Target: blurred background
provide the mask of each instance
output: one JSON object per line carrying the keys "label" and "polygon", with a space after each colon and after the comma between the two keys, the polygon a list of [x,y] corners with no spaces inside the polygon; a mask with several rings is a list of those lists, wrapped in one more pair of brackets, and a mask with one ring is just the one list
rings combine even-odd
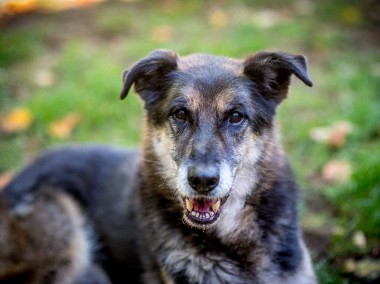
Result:
{"label": "blurred background", "polygon": [[276,1],[272,0],[196,1],[163,0],[159,1],[42,0],[1,0],[0,5],[0,188],[4,186],[20,167],[45,149],[71,143],[104,143],[128,147],[139,147],[143,106],[137,96],[131,93],[124,102],[119,100],[122,70],[157,47],[171,49],[183,55],[195,52],[204,52],[234,57],[242,57],[259,50],[279,50],[308,56],[311,76],[315,85],[311,89],[294,79],[289,97],[279,109],[279,120],[282,131],[282,141],[304,192],[300,213],[307,243],[310,248],[320,283],[374,283],[380,280],[380,35],[380,2],[373,0],[326,0]]}

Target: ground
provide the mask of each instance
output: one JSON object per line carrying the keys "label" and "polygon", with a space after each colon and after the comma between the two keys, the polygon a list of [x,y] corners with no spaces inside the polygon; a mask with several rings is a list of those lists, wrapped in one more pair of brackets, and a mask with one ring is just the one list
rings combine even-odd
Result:
{"label": "ground", "polygon": [[241,57],[259,50],[279,50],[307,56],[314,85],[311,89],[294,80],[289,97],[280,108],[278,116],[282,134],[282,141],[304,192],[300,213],[307,243],[311,249],[316,270],[321,283],[371,283],[379,280],[380,274],[380,97],[380,58],[379,5],[374,1],[307,1],[232,1],[105,1],[97,5],[56,11],[42,10],[37,6],[27,13],[1,15],[0,24],[0,187],[24,164],[46,148],[72,143],[105,143],[137,148],[140,140],[142,105],[137,96],[130,94],[125,102],[118,101],[122,70],[157,47],[171,49],[183,55],[195,52],[204,52],[234,57]]}

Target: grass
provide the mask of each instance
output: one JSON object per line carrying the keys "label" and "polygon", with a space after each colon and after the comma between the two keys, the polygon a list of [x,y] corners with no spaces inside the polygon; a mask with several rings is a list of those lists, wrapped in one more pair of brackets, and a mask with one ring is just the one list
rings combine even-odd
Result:
{"label": "grass", "polygon": [[[111,2],[81,10],[67,11],[55,14],[34,14],[17,17],[1,28],[0,43],[0,116],[17,107],[25,107],[34,114],[34,122],[27,130],[13,134],[0,133],[0,172],[15,171],[39,152],[49,147],[70,143],[104,143],[135,147],[139,145],[143,106],[136,94],[131,94],[122,103],[118,98],[121,85],[122,70],[154,49],[167,47],[180,53],[205,52],[236,57],[240,57],[258,50],[281,50],[297,54],[306,54],[309,58],[310,70],[315,86],[311,89],[294,79],[289,97],[278,110],[283,143],[305,193],[306,204],[301,210],[306,233],[318,236],[319,240],[328,239],[328,247],[312,246],[315,266],[321,283],[356,283],[364,280],[344,272],[344,262],[349,258],[361,259],[367,257],[379,259],[380,218],[378,207],[380,203],[380,97],[378,93],[380,78],[379,53],[371,33],[373,26],[365,16],[367,1],[324,1],[301,1],[254,1],[215,2],[203,1],[141,1],[130,3]],[[315,127],[328,126],[341,119],[353,123],[354,131],[343,148],[333,149],[310,140],[309,133]],[[348,184],[327,184],[319,179],[323,166],[332,159],[347,160],[353,166],[353,176]],[[49,126],[71,113],[77,113],[82,118],[69,138],[63,139],[49,135]],[[36,75],[39,70],[47,70],[54,80],[46,86],[39,84]],[[365,248],[354,246],[351,236],[359,231],[364,233],[367,243]]]}

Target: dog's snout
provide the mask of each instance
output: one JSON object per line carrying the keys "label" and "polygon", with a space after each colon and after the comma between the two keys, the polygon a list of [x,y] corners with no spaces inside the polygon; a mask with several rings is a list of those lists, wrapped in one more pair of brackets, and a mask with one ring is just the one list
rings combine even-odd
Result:
{"label": "dog's snout", "polygon": [[191,187],[195,190],[201,193],[206,193],[212,190],[218,185],[219,181],[219,171],[217,167],[203,166],[195,166],[188,169],[188,182]]}

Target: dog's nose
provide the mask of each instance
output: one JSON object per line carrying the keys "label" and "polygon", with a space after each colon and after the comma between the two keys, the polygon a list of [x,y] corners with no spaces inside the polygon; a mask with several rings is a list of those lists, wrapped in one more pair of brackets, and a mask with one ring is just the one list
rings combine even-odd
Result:
{"label": "dog's nose", "polygon": [[205,193],[210,191],[212,190],[218,185],[219,181],[219,172],[218,168],[209,166],[195,166],[188,169],[188,182],[191,187],[195,190],[201,193]]}

